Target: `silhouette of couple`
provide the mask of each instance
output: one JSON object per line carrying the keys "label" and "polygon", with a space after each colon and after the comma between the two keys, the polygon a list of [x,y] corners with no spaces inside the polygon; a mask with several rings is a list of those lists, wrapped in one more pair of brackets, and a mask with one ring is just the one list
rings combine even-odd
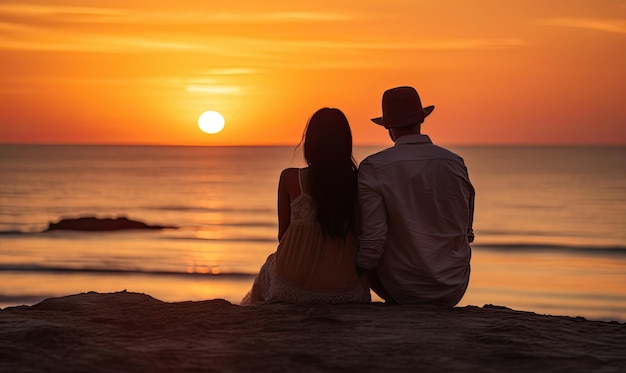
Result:
{"label": "silhouette of couple", "polygon": [[290,168],[281,171],[278,189],[279,244],[276,251],[269,256],[241,304],[285,302],[290,303],[338,303],[371,302],[370,288],[388,303],[407,304],[434,304],[452,307],[460,301],[467,289],[470,273],[471,242],[474,238],[472,229],[475,193],[462,157],[433,144],[428,136],[421,134],[421,125],[435,106],[423,107],[417,91],[411,87],[398,87],[385,91],[382,101],[382,116],[371,120],[387,129],[395,145],[363,160],[358,169],[352,156],[352,137],[348,120],[339,109],[323,108],[316,112],[308,122],[303,139],[304,154],[308,167],[300,169]]}

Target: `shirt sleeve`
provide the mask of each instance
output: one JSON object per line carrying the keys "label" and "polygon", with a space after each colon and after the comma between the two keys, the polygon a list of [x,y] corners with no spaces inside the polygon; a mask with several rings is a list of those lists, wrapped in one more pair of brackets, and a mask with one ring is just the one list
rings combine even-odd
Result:
{"label": "shirt sleeve", "polygon": [[378,179],[376,173],[375,167],[366,159],[361,163],[358,173],[359,197],[359,204],[361,215],[361,224],[359,240],[359,249],[357,255],[357,267],[364,269],[372,269],[376,267],[383,252],[387,231],[387,219],[385,206]]}
{"label": "shirt sleeve", "polygon": [[467,235],[468,239],[468,242],[471,243],[475,240],[475,235],[473,229],[474,204],[475,199],[475,195],[473,193],[472,195],[469,202],[469,213],[470,211],[469,220],[468,231]]}
{"label": "shirt sleeve", "polygon": [[468,202],[469,219],[468,224],[467,238],[469,243],[473,243],[475,236],[473,229],[473,225],[475,204],[475,190],[469,178],[468,172],[463,160],[461,160],[463,167],[465,179],[469,195]]}

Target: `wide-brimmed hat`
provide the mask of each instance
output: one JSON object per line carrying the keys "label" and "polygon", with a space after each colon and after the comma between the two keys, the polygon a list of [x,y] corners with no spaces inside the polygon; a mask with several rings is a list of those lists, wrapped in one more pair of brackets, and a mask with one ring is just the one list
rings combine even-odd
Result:
{"label": "wide-brimmed hat", "polygon": [[430,114],[434,110],[434,106],[422,107],[420,98],[416,90],[413,87],[405,86],[390,89],[384,92],[382,100],[382,108],[383,116],[370,119],[375,123],[383,126],[389,128],[403,127],[420,122]]}

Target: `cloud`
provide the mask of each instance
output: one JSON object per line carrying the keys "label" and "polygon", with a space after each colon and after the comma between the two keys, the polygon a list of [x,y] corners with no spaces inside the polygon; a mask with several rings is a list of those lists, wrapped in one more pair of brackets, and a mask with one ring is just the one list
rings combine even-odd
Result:
{"label": "cloud", "polygon": [[[390,38],[386,40],[374,30],[373,38],[365,34],[347,35],[328,32],[316,25],[304,32],[305,28],[300,26],[304,22],[342,22],[356,19],[351,14],[338,12],[305,12],[301,11],[244,13],[228,12],[193,12],[189,10],[157,11],[143,11],[139,9],[106,8],[21,4],[0,4],[0,49],[39,51],[80,51],[98,53],[122,53],[127,54],[161,52],[182,52],[239,58],[245,60],[254,60],[255,65],[271,65],[288,63],[299,56],[308,56],[313,54],[326,55],[330,60],[318,62],[335,64],[339,56],[349,60],[362,58],[360,52],[381,51],[473,51],[518,48],[527,44],[524,40],[513,38],[477,38],[429,39],[419,40]],[[284,35],[259,37],[252,33],[235,36],[227,33],[229,28],[218,26],[224,24],[260,23],[292,23],[298,32],[291,33],[286,25]],[[211,74],[220,75],[238,75],[258,72],[240,68],[216,70]],[[203,26],[200,28],[162,27],[177,24]],[[100,27],[104,23],[108,23],[106,27]]]}
{"label": "cloud", "polygon": [[524,39],[507,38],[449,39],[413,41],[389,40],[380,41],[356,40],[316,39],[294,39],[290,40],[278,39],[243,38],[224,39],[224,44],[231,45],[236,45],[243,50],[260,50],[272,53],[298,54],[307,52],[316,53],[343,51],[348,53],[361,50],[379,50],[428,51],[457,50],[482,50],[515,48],[524,46],[528,44]]}
{"label": "cloud", "polygon": [[626,33],[626,20],[593,19],[587,18],[552,18],[538,21],[541,24],[550,26],[576,28],[614,33]]}
{"label": "cloud", "polygon": [[[185,51],[239,57],[258,57],[255,53],[251,53],[231,42],[232,38],[222,33],[219,25],[230,24],[237,25],[247,23],[293,23],[299,25],[305,22],[327,22],[344,21],[350,19],[348,15],[338,13],[316,12],[283,12],[249,13],[207,12],[184,10],[175,10],[170,12],[134,9],[108,8],[20,4],[0,4],[0,49],[39,51],[79,51],[113,53],[138,53],[160,51],[169,51],[176,52]],[[265,48],[269,41],[246,38],[246,44],[256,50]],[[170,26],[197,26],[192,32],[183,28],[175,29]],[[242,74],[242,69],[238,72],[232,70],[223,74]],[[272,41],[268,43],[280,43],[280,41]]]}
{"label": "cloud", "polygon": [[13,50],[60,52],[71,52],[76,51],[102,53],[139,53],[157,51],[169,51],[173,52],[190,51],[201,51],[204,53],[211,51],[210,46],[200,44],[178,41],[169,41],[153,39],[128,37],[76,35],[62,34],[58,33],[56,38],[52,35],[47,35],[48,40],[38,40],[35,38],[17,40],[0,36],[0,49]]}
{"label": "cloud", "polygon": [[[277,60],[297,54],[325,53],[348,54],[361,51],[384,51],[397,50],[412,51],[479,50],[507,49],[522,47],[527,44],[524,40],[512,38],[482,38],[426,40],[391,40],[371,41],[366,38],[361,40],[341,39],[332,35],[325,37],[282,38],[233,36],[214,34],[168,34],[167,30],[147,33],[100,32],[96,30],[86,30],[82,32],[60,29],[40,29],[34,26],[26,26],[0,22],[0,39],[0,49],[40,51],[78,51],[109,53],[180,52],[217,55],[250,59]],[[211,74],[224,75],[236,75],[258,73],[248,68],[215,69]]]}
{"label": "cloud", "polygon": [[209,15],[203,15],[204,20],[221,22],[244,23],[273,23],[296,22],[327,22],[346,21],[354,19],[354,17],[346,14],[321,12],[271,12],[269,13],[220,13]]}
{"label": "cloud", "polygon": [[152,25],[181,25],[219,23],[227,24],[262,23],[290,23],[313,22],[332,22],[347,21],[355,18],[351,15],[342,13],[301,11],[283,12],[221,12],[183,11],[179,10],[168,12],[161,11],[132,9],[62,6],[23,4],[0,4],[0,15],[17,16],[31,20],[37,18],[53,22],[82,23],[105,22],[127,24]]}
{"label": "cloud", "polygon": [[84,14],[101,15],[116,15],[120,13],[120,10],[116,9],[106,8],[82,7],[50,5],[44,5],[8,3],[9,4],[0,4],[0,13],[18,14],[36,16],[46,16],[70,14],[79,14],[86,15]]}
{"label": "cloud", "polygon": [[393,49],[416,50],[481,50],[494,49],[505,49],[525,46],[528,44],[525,40],[513,38],[481,38],[475,39],[472,38],[468,39],[454,39],[442,40],[422,41],[407,43],[406,42],[376,43],[372,44],[364,43],[363,48],[382,49]]}
{"label": "cloud", "polygon": [[248,67],[231,67],[227,68],[218,68],[207,70],[206,73],[208,75],[245,75],[256,74],[261,73],[259,69]]}
{"label": "cloud", "polygon": [[130,15],[127,11],[121,9],[107,8],[60,6],[25,4],[0,4],[0,15],[7,19],[13,18],[17,20],[21,23],[30,23],[34,21],[42,21],[51,23],[66,22],[81,23],[106,22]]}
{"label": "cloud", "polygon": [[234,94],[240,92],[240,88],[236,86],[215,86],[217,85],[209,86],[195,85],[191,85],[187,87],[187,92],[199,93],[216,94]]}

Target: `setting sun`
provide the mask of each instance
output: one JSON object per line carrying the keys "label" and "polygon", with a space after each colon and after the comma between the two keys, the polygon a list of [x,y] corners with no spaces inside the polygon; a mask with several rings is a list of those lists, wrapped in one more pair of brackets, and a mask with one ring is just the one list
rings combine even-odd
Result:
{"label": "setting sun", "polygon": [[215,111],[206,111],[200,115],[198,121],[198,125],[201,130],[206,133],[211,134],[215,134],[220,132],[224,127],[225,121],[222,115]]}

